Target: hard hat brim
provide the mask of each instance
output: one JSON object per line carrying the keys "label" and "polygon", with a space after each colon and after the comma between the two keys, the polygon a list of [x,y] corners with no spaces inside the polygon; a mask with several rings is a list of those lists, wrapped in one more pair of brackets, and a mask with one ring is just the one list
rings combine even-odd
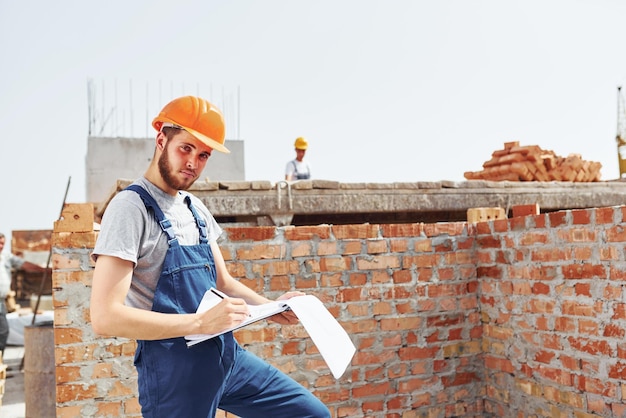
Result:
{"label": "hard hat brim", "polygon": [[160,131],[163,123],[170,123],[177,126],[186,131],[193,136],[198,140],[206,145],[210,147],[214,150],[224,153],[230,153],[230,150],[224,146],[224,145],[213,139],[193,129],[180,125],[174,121],[167,118],[155,118],[152,124],[154,128]]}
{"label": "hard hat brim", "polygon": [[215,150],[224,153],[230,153],[230,150],[220,143],[190,128],[183,127],[183,129],[190,133],[193,136],[201,142]]}

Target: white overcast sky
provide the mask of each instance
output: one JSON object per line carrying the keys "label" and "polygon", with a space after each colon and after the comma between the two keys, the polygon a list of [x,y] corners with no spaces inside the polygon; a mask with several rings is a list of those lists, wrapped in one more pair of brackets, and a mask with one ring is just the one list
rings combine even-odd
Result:
{"label": "white overcast sky", "polygon": [[72,179],[67,202],[85,202],[85,158],[89,126],[87,80],[93,80],[98,134],[128,136],[153,136],[147,124],[167,100],[183,94],[199,94],[223,107],[228,121],[228,138],[245,140],[246,180],[281,180],[286,161],[294,156],[292,144],[296,136],[305,136],[311,144],[307,157],[312,162],[314,178],[350,182],[374,182],[464,180],[463,172],[477,171],[504,142],[519,141],[521,145],[535,145],[563,156],[577,152],[583,159],[601,162],[603,180],[618,178],[616,145],[617,87],[626,83],[626,2],[619,0],[481,0],[221,0],[136,1],[0,0],[0,172],[1,180],[0,231],[51,229],[59,214],[68,178]]}

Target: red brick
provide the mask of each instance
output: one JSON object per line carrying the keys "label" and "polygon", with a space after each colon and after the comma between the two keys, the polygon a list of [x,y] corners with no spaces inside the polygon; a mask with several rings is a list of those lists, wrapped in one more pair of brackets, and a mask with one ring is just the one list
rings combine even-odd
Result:
{"label": "red brick", "polygon": [[609,247],[607,248],[599,248],[600,254],[600,261],[614,261],[619,259],[620,252],[617,248],[613,247]]}
{"label": "red brick", "polygon": [[357,225],[333,225],[331,228],[333,233],[336,238],[340,240],[347,239],[359,239],[378,238],[379,232],[379,225],[363,224],[359,224]]}
{"label": "red brick", "polygon": [[357,257],[356,265],[358,270],[366,270],[381,269],[396,268],[400,267],[400,259],[398,256],[388,255],[377,255],[379,256],[363,257]]}
{"label": "red brick", "polygon": [[622,380],[626,380],[626,363],[620,362],[617,363],[609,366],[608,365],[609,371],[608,369],[608,374],[609,378]]}
{"label": "red brick", "polygon": [[583,209],[579,210],[573,210],[571,211],[572,217],[572,223],[575,225],[585,225],[590,224],[593,211],[589,209]]}
{"label": "red brick", "polygon": [[478,248],[486,249],[487,248],[501,248],[501,240],[496,237],[492,236],[483,236],[477,238],[476,241]]}
{"label": "red brick", "polygon": [[532,215],[537,215],[540,213],[539,206],[536,202],[535,204],[515,205],[511,206],[511,211],[512,217],[516,217]]}
{"label": "red brick", "polygon": [[537,295],[549,295],[550,293],[550,286],[542,282],[539,282],[532,284],[532,294]]}
{"label": "red brick", "polygon": [[317,226],[285,226],[284,231],[285,238],[289,241],[309,240],[318,239],[324,240],[330,238],[330,231],[331,229],[329,225],[321,225]]}
{"label": "red brick", "polygon": [[626,230],[623,225],[619,224],[609,228],[605,231],[606,241],[609,242],[626,242]]}
{"label": "red brick", "polygon": [[320,271],[324,272],[341,271],[350,270],[350,258],[344,257],[334,256],[336,257],[324,257],[320,258]]}
{"label": "red brick", "polygon": [[416,223],[414,224],[384,224],[380,226],[382,236],[387,237],[419,237],[423,232],[423,223]]}
{"label": "red brick", "polygon": [[364,401],[363,404],[362,409],[364,413],[370,413],[382,411],[384,407],[384,403],[381,399],[381,401]]}
{"label": "red brick", "polygon": [[382,239],[378,239],[374,240],[366,240],[366,250],[368,254],[376,254],[385,253],[389,251],[389,246],[387,241]]}
{"label": "red brick", "polygon": [[597,238],[595,231],[587,229],[581,228],[562,230],[557,230],[555,233],[557,237],[558,241],[568,242],[568,243],[591,242],[595,242]]}
{"label": "red brick", "polygon": [[[338,250],[338,246],[336,241],[323,241],[317,244],[317,255],[320,256],[334,255],[339,253]],[[359,241],[359,245],[360,247],[360,243]]]}
{"label": "red brick", "polygon": [[398,393],[410,393],[417,392],[421,390],[426,387],[435,387],[439,382],[439,378],[435,376],[429,376],[431,377],[418,378],[414,378],[398,382]]}
{"label": "red brick", "polygon": [[92,249],[95,245],[97,237],[97,233],[91,231],[89,232],[54,232],[51,236],[51,245],[56,248],[79,249]]}
{"label": "red brick", "polygon": [[310,242],[292,242],[291,245],[291,257],[309,257],[313,254],[312,250],[312,246]]}
{"label": "red brick", "polygon": [[560,262],[571,259],[569,252],[565,250],[556,248],[547,248],[543,249],[536,249],[531,252],[531,260],[534,262]]}
{"label": "red brick", "polygon": [[394,284],[399,284],[412,282],[413,280],[412,274],[410,270],[397,270],[393,272],[392,276]]}
{"label": "red brick", "polygon": [[83,333],[81,329],[75,328],[65,328],[57,327],[54,331],[54,337],[55,345],[62,345],[69,344],[78,343],[83,341]]}
{"label": "red brick", "polygon": [[283,290],[291,288],[289,278],[290,277],[282,275],[284,276],[275,276],[271,278],[270,283],[270,287],[269,285],[270,290],[278,291],[279,290],[283,291]]}
{"label": "red brick", "polygon": [[87,384],[82,382],[79,384],[56,384],[56,399],[57,403],[64,403],[74,401],[79,401],[87,399],[93,399],[98,396],[98,392],[96,386],[92,384]]}
{"label": "red brick", "polygon": [[350,285],[355,287],[359,286],[363,286],[367,281],[367,275],[364,273],[353,272],[355,273],[350,273],[349,280]]}
{"label": "red brick", "polygon": [[550,234],[546,231],[541,232],[539,231],[529,231],[522,234],[519,239],[519,245],[524,246],[530,246],[538,244],[546,244],[550,242]]}
{"label": "red brick", "polygon": [[570,337],[567,339],[573,349],[589,354],[594,355],[601,354],[605,356],[611,356],[611,349],[610,344],[606,341],[591,340],[582,338]]}
{"label": "red brick", "polygon": [[440,348],[436,347],[411,347],[401,348],[398,353],[401,359],[406,360],[425,359],[429,359],[434,358]]}
{"label": "red brick", "polygon": [[56,418],[73,418],[85,416],[81,409],[87,405],[58,406],[57,404],[56,411],[56,415],[55,413]]}
{"label": "red brick", "polygon": [[555,331],[566,332],[574,332],[577,330],[576,325],[576,321],[572,318],[561,316],[554,319],[555,322],[554,327]]}
{"label": "red brick", "polygon": [[431,267],[438,264],[438,257],[433,254],[421,254],[423,255],[411,256],[404,256],[402,259],[402,268],[409,269],[416,267]]}
{"label": "red brick", "polygon": [[389,241],[390,251],[393,253],[404,253],[408,252],[409,244],[408,240],[404,239],[394,239]]}
{"label": "red brick", "polygon": [[612,415],[610,416],[618,417],[622,417],[626,416],[626,404],[618,403],[612,403],[610,406],[611,411]]}
{"label": "red brick", "polygon": [[414,251],[418,253],[427,253],[432,252],[433,248],[432,244],[432,240],[428,239],[419,239],[421,240],[417,240],[414,244]]}
{"label": "red brick", "polygon": [[551,314],[553,313],[556,305],[556,301],[552,300],[536,299],[536,298],[528,301],[527,305],[522,309],[526,312],[534,313]]}
{"label": "red brick", "polygon": [[326,288],[340,287],[344,285],[342,275],[341,273],[336,273],[334,274],[322,274],[320,277],[320,286]]}
{"label": "red brick", "polygon": [[626,334],[624,327],[621,326],[617,324],[612,324],[610,323],[605,325],[605,328],[603,334],[604,337],[616,337],[622,340]]}
{"label": "red brick", "polygon": [[[524,217],[514,217],[507,220],[502,220],[503,222],[507,222],[508,224],[508,229],[511,231],[520,231],[525,229],[526,227],[526,221]],[[494,224],[494,230],[495,228],[497,232],[506,232],[506,230],[502,230],[496,229]]]}
{"label": "red brick", "polygon": [[538,375],[555,382],[565,386],[572,386],[572,374],[566,371],[557,368],[547,367],[540,364],[535,370]]}
{"label": "red brick", "polygon": [[489,267],[479,267],[476,269],[476,273],[478,278],[491,278],[498,279],[502,278],[502,271],[501,267],[497,266],[491,266]]}
{"label": "red brick", "polygon": [[466,233],[467,224],[464,222],[451,222],[445,223],[424,224],[424,234],[428,237],[432,237],[444,235],[454,236],[467,234]]}
{"label": "red brick", "polygon": [[567,211],[561,211],[559,212],[552,212],[548,214],[547,213],[551,228],[555,228],[567,224],[566,215],[567,215]]}
{"label": "red brick", "polygon": [[281,259],[285,257],[286,251],[285,245],[277,245],[257,244],[238,248],[236,252],[237,259],[242,260],[250,260],[273,259]]}
{"label": "red brick", "polygon": [[299,269],[299,265],[297,261],[285,260],[287,261],[279,261],[275,260],[273,261],[269,261],[263,264],[262,267],[263,275],[266,276],[284,275],[289,274],[294,274],[298,273]]}
{"label": "red brick", "polygon": [[227,234],[229,241],[260,241],[272,239],[276,236],[276,227],[270,226],[262,227],[264,226],[257,226],[255,227],[225,227],[224,230]]}
{"label": "red brick", "polygon": [[615,211],[614,208],[611,208],[607,207],[605,208],[596,208],[595,211],[595,223],[598,224],[606,224],[613,223],[614,215]]}
{"label": "red brick", "polygon": [[402,396],[398,396],[390,397],[392,398],[387,397],[386,402],[386,406],[388,410],[398,410],[403,411],[408,409],[410,398],[409,396]]}

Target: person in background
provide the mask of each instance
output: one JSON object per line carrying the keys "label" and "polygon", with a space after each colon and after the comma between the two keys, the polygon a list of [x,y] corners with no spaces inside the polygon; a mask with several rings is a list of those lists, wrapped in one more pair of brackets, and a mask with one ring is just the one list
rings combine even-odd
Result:
{"label": "person in background", "polygon": [[0,232],[0,352],[4,353],[10,330],[6,315],[7,315],[6,299],[11,290],[12,269],[21,269],[28,272],[40,272],[45,271],[45,268],[31,262],[27,261],[22,258],[10,253],[5,253],[4,249],[6,242],[6,237],[4,233]]}
{"label": "person in background", "polygon": [[298,137],[295,141],[294,145],[296,154],[296,158],[287,163],[285,173],[285,180],[289,181],[307,179],[311,179],[311,170],[309,162],[304,160],[305,153],[308,148],[308,143],[306,139],[302,137]]}
{"label": "person in background", "polygon": [[[186,191],[199,177],[213,151],[230,152],[224,145],[225,129],[222,113],[213,105],[200,97],[186,96],[175,99],[166,105],[152,123],[157,132],[154,156],[144,175],[112,199],[105,211],[92,257],[95,261],[90,311],[93,330],[99,335],[123,337],[138,340],[134,363],[138,372],[139,401],[143,417],[172,417],[199,418],[214,417],[218,408],[242,417],[331,417],[328,408],[308,390],[287,375],[242,348],[229,332],[188,347],[184,335],[213,334],[235,327],[248,317],[250,305],[264,304],[270,301],[230,276],[217,242],[222,230],[201,200]],[[217,306],[197,315],[196,310],[205,292],[213,286],[227,295]],[[293,311],[271,317],[276,322],[285,324],[298,322]],[[286,292],[279,300],[304,294],[300,292]]]}

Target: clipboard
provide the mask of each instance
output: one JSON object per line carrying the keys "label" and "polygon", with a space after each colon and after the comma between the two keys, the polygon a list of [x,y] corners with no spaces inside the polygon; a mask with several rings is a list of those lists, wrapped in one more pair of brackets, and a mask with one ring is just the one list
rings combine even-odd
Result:
{"label": "clipboard", "polygon": [[[275,301],[259,305],[248,305],[250,313],[250,317],[234,327],[227,329],[215,334],[195,334],[184,336],[187,341],[187,346],[189,347],[198,343],[238,329],[261,320],[291,309],[284,301]],[[204,295],[197,309],[196,313],[201,313],[210,309],[216,305],[227,296],[215,288],[210,288]]]}

